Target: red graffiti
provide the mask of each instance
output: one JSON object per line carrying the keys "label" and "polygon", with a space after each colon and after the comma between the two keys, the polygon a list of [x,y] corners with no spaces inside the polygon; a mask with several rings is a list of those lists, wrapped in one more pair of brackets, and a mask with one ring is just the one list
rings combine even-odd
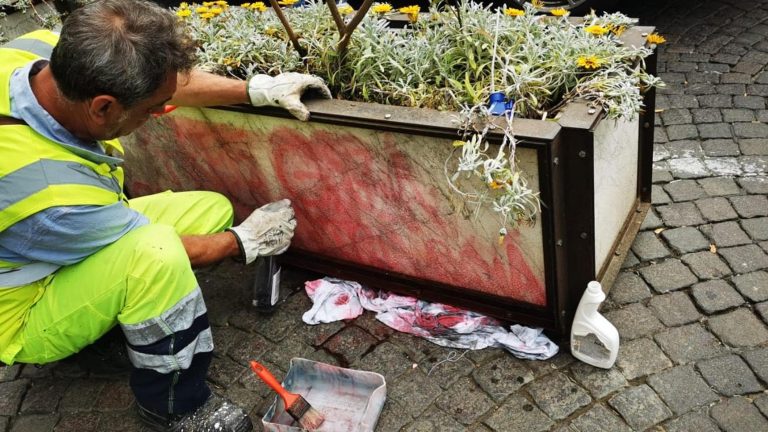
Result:
{"label": "red graffiti", "polygon": [[392,134],[380,133],[376,145],[361,141],[359,137],[342,129],[310,129],[310,135],[288,127],[241,129],[222,123],[210,123],[173,116],[158,118],[166,127],[146,127],[139,131],[137,143],[148,155],[139,156],[142,164],[155,165],[154,177],[134,179],[132,184],[144,191],[147,184],[159,184],[158,189],[202,189],[219,191],[230,197],[240,218],[246,216],[255,206],[284,197],[292,199],[299,224],[293,245],[302,249],[358,264],[540,305],[547,304],[544,285],[527,263],[512,233],[502,247],[476,234],[471,222],[445,210],[447,201],[429,182],[430,174],[411,160]]}

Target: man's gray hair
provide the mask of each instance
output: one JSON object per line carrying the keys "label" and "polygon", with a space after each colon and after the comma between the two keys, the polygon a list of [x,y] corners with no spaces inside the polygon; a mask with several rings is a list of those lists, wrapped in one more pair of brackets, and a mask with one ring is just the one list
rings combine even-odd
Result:
{"label": "man's gray hair", "polygon": [[58,87],[66,98],[75,101],[84,101],[99,95],[112,95],[123,105],[129,107],[153,94],[161,87],[169,73],[188,72],[194,64],[194,44],[184,33],[183,27],[177,24],[177,17],[171,12],[147,1],[137,0],[99,0],[78,9],[65,19],[59,41],[53,51],[50,66]]}

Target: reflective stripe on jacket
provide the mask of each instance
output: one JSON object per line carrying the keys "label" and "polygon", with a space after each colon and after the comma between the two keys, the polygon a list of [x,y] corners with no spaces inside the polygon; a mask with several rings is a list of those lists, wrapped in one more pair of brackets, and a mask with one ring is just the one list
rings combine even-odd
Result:
{"label": "reflective stripe on jacket", "polygon": [[[0,232],[31,215],[51,207],[79,205],[111,205],[123,199],[123,168],[102,163],[95,163],[77,155],[24,124],[7,124],[0,126]],[[35,60],[49,57],[58,39],[57,35],[47,30],[39,30],[19,37],[0,48],[0,116],[10,117],[10,79],[13,71]],[[25,266],[31,271],[40,265],[26,265],[0,261],[0,287],[14,286],[12,280],[24,280]],[[122,154],[122,148],[116,139],[101,143]]]}

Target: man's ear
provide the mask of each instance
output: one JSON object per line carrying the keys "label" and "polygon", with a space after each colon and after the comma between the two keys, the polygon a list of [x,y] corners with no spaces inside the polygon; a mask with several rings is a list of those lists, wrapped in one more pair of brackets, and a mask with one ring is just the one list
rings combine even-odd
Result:
{"label": "man's ear", "polygon": [[89,114],[94,121],[101,125],[108,124],[120,118],[123,109],[122,106],[115,97],[108,95],[99,95],[90,100],[89,107]]}

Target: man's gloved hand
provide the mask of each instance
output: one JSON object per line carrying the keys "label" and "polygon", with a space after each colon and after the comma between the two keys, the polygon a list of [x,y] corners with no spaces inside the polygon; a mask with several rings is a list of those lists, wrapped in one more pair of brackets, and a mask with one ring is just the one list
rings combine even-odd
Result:
{"label": "man's gloved hand", "polygon": [[309,112],[300,99],[304,92],[308,89],[315,89],[325,98],[331,98],[330,91],[321,78],[311,75],[292,72],[287,72],[273,77],[261,74],[253,76],[248,83],[248,95],[253,106],[279,106],[286,109],[299,120],[305,121],[309,119]]}
{"label": "man's gloved hand", "polygon": [[285,252],[288,248],[296,226],[296,221],[294,217],[294,211],[288,198],[267,204],[257,209],[239,225],[229,229],[237,238],[245,263],[249,264],[260,256],[276,255]]}

